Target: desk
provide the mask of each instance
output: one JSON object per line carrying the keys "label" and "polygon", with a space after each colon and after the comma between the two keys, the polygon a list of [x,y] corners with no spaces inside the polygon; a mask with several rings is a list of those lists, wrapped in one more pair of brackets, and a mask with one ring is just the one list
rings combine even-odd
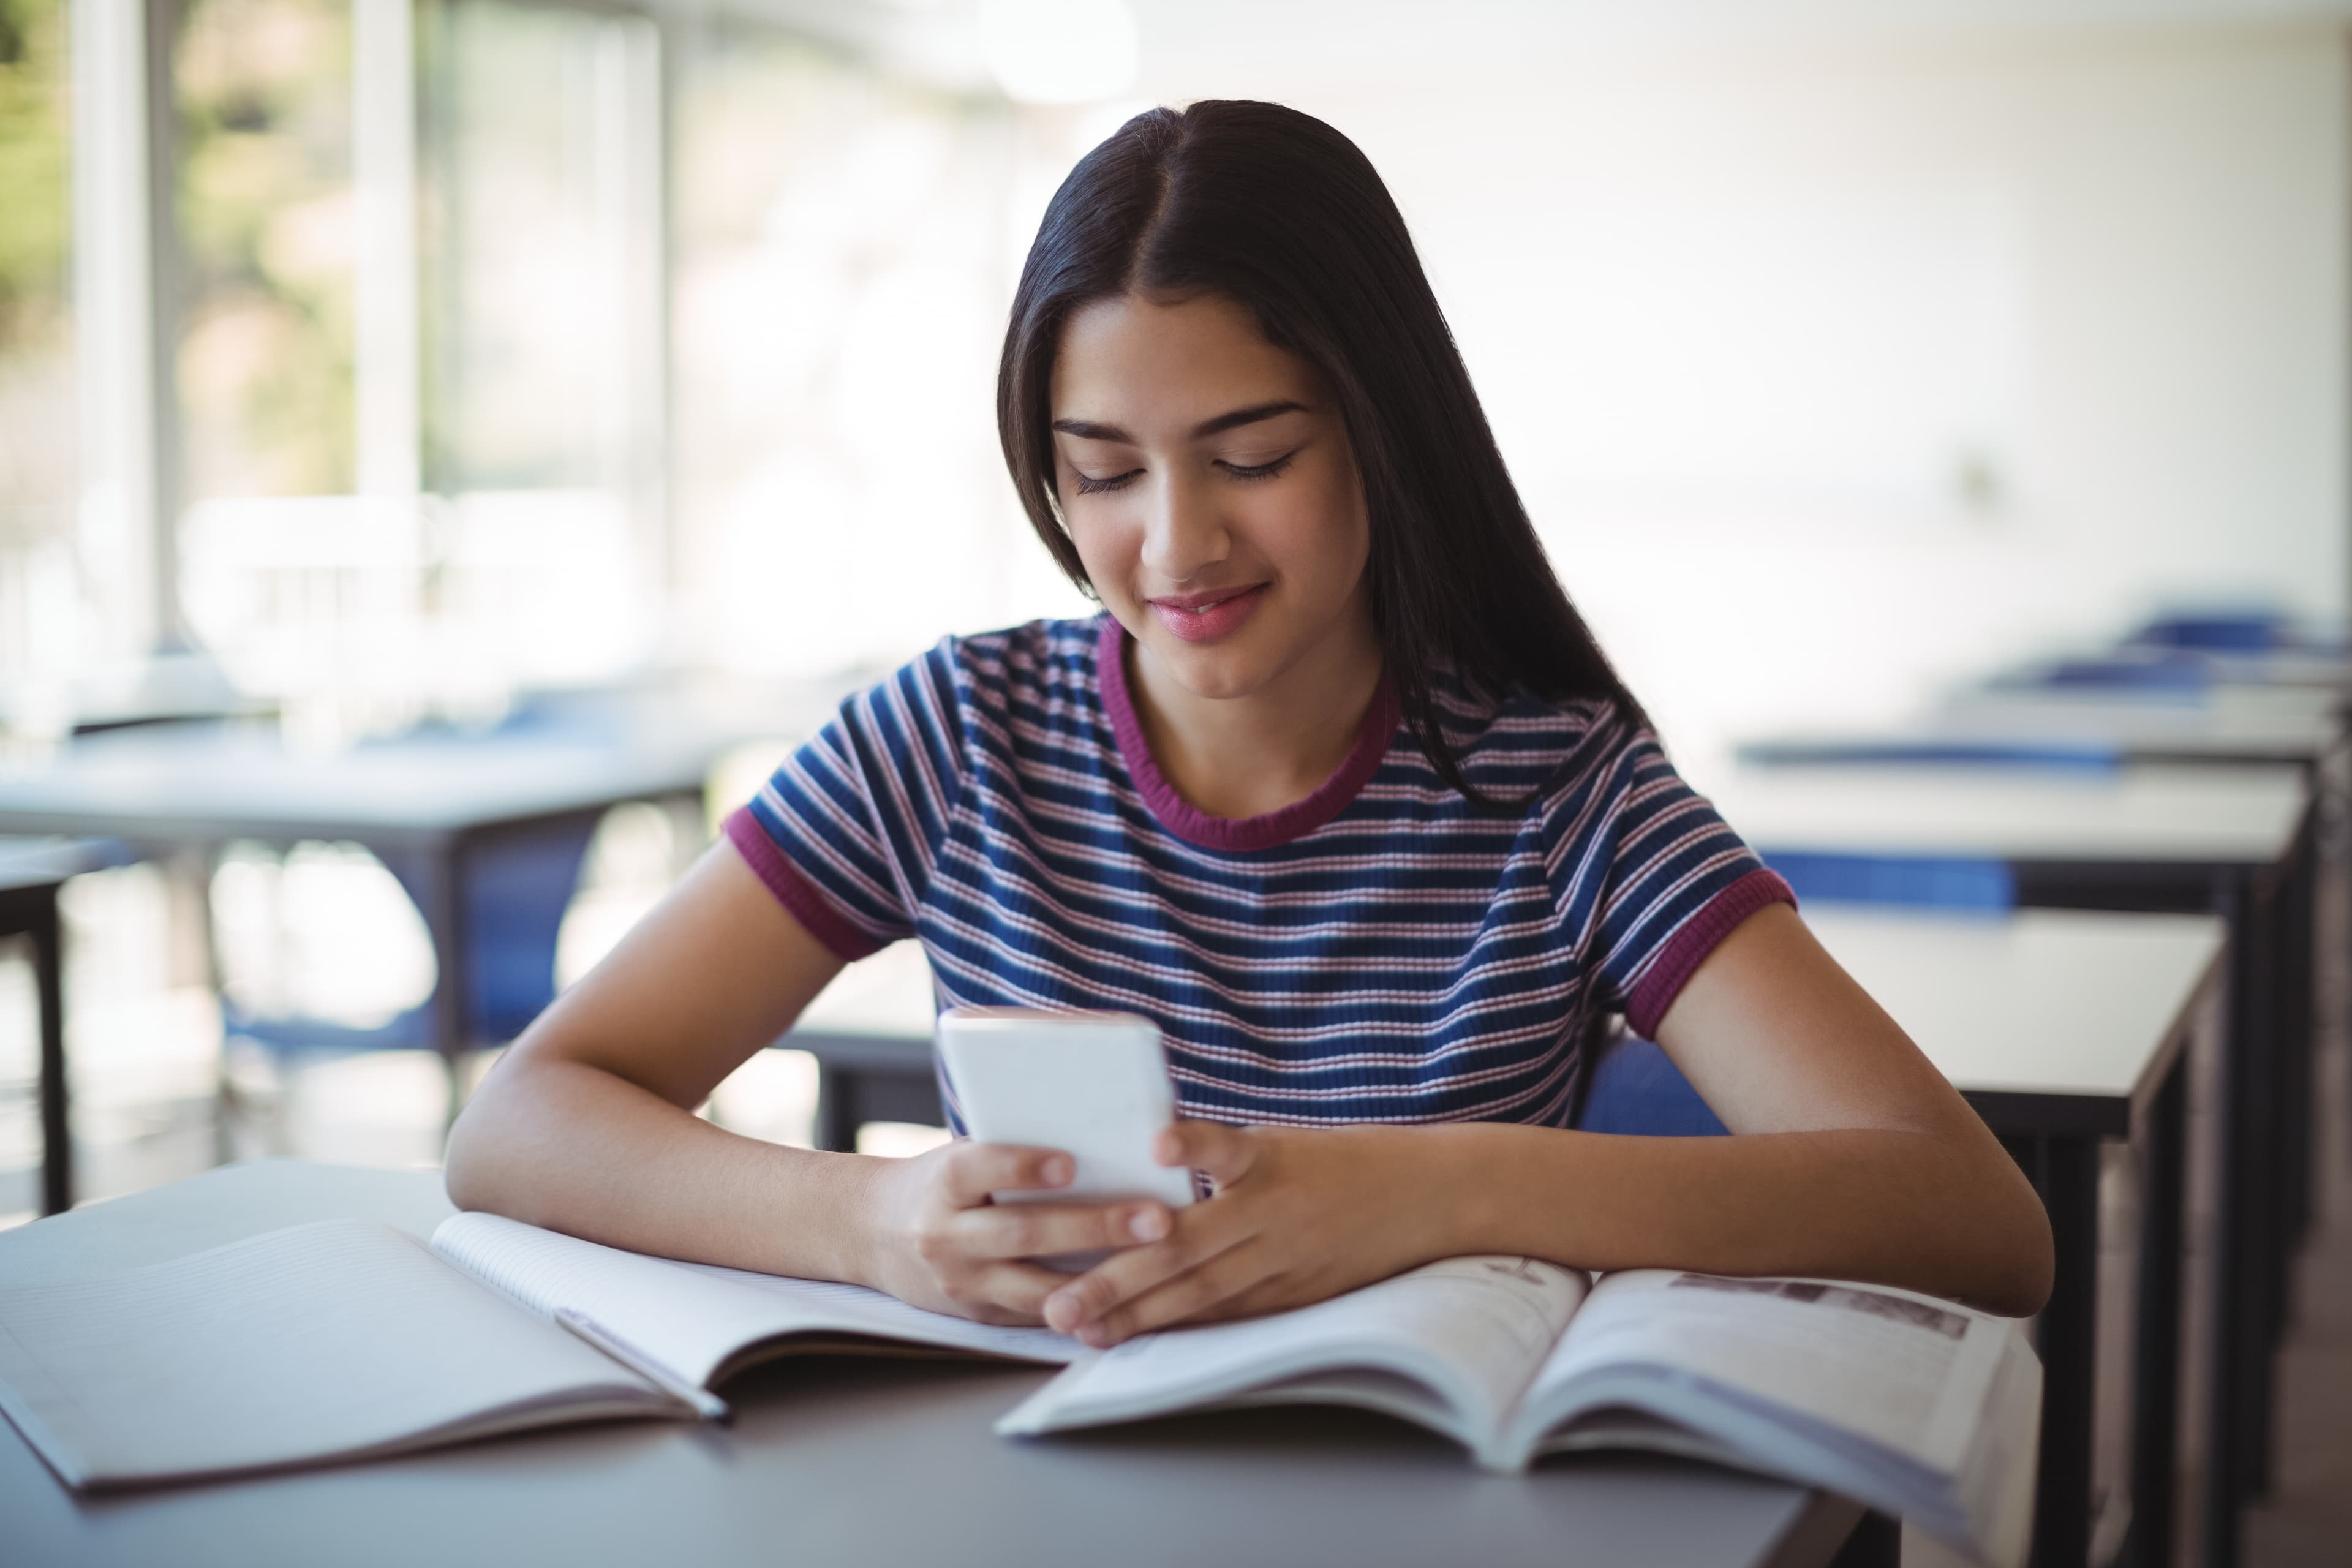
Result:
{"label": "desk", "polygon": [[[454,1116],[457,1059],[466,1046],[467,920],[463,888],[468,858],[515,839],[550,832],[582,833],[613,805],[635,799],[699,798],[705,772],[728,737],[684,723],[637,727],[617,737],[437,735],[372,743],[321,756],[290,751],[266,731],[212,725],[143,728],[88,737],[62,749],[53,765],[33,773],[0,777],[0,833],[65,834],[119,839],[143,853],[247,838],[282,845],[307,839],[354,840],[378,854],[416,890],[437,965],[431,1006],[432,1043],[450,1065]],[[58,1207],[69,1201],[69,1176],[54,1195]]]}
{"label": "desk", "polygon": [[2201,706],[2147,700],[2094,700],[2071,695],[2004,693],[1966,697],[1922,718],[1861,731],[1798,732],[1759,740],[1742,747],[1742,753],[1758,761],[1795,763],[1857,762],[1927,754],[1940,748],[2058,750],[2138,763],[2292,764],[2314,768],[2342,742],[2345,723],[2330,703],[2279,704],[2232,701]]}
{"label": "desk", "polygon": [[[1133,1568],[1281,1561],[1412,1565],[1465,1559],[1486,1564],[1662,1563],[1813,1568],[1827,1561],[1857,1517],[1853,1506],[1789,1486],[1697,1466],[1635,1458],[1548,1465],[1525,1479],[1483,1475],[1454,1447],[1402,1426],[1341,1412],[1274,1411],[1185,1418],[1048,1443],[1000,1440],[989,1424],[1050,1374],[1038,1369],[872,1361],[777,1363],[729,1384],[738,1419],[726,1428],[632,1423],[545,1433],[338,1469],[77,1501],[0,1422],[0,1561],[97,1565],[523,1563],[852,1564],[930,1563],[1018,1568],[1115,1560]],[[342,1215],[380,1218],[425,1235],[447,1211],[436,1172],[359,1172],[289,1161],[234,1166],[0,1235],[0,1279],[61,1278],[159,1261],[289,1224]]]}
{"label": "desk", "polygon": [[26,935],[33,947],[38,1016],[37,1111],[43,1137],[42,1213],[54,1214],[70,1206],[71,1163],[64,1047],[63,946],[57,900],[58,889],[68,878],[107,865],[114,857],[95,842],[0,841],[0,938]]}
{"label": "desk", "polygon": [[[1829,949],[1889,1011],[2004,1141],[2045,1198],[2058,1243],[2061,1270],[2041,1331],[2045,1382],[2036,1562],[2080,1563],[2089,1545],[2100,1143],[2136,1134],[2147,1168],[2141,1252],[2172,1265],[2144,1273],[2137,1339],[2143,1357],[2134,1409],[2135,1550],[2144,1563],[2168,1563],[2168,1518],[2155,1500],[2168,1497],[2176,1443],[2185,1088],[2180,1069],[2187,1022],[2222,956],[2227,928],[2214,917],[2032,910],[2004,918],[1811,909],[1805,918]],[[819,1146],[848,1150],[866,1117],[938,1122],[929,989],[910,942],[852,969],[778,1045],[811,1050],[820,1061]]]}
{"label": "desk", "polygon": [[2116,1561],[2169,1568],[2178,1426],[2187,1043],[2197,1005],[2218,978],[2228,931],[2216,917],[2026,910],[2002,919],[1818,907],[1805,920],[1831,953],[1881,1004],[1971,1103],[2035,1182],[2051,1217],[2059,1271],[2039,1330],[2045,1380],[2035,1562],[2081,1563],[2090,1550],[2101,1143],[2129,1138],[2139,1154],[2143,1189],[2135,1340],[2130,1532]]}
{"label": "desk", "polygon": [[2021,906],[2220,914],[2231,927],[2221,1103],[2214,1108],[2220,1150],[2220,1208],[2215,1232],[2211,1361],[2215,1380],[2206,1448],[2216,1477],[2203,1529],[2205,1561],[2220,1566],[2234,1560],[2237,1506],[2264,1488],[2268,1462],[2272,1353],[2283,1324],[2294,1213],[2307,1132],[2314,867],[2312,795],[2302,766],[2144,764],[2109,771],[1953,766],[1744,766],[1709,782],[1721,812],[1760,851],[1974,858],[2009,865]]}

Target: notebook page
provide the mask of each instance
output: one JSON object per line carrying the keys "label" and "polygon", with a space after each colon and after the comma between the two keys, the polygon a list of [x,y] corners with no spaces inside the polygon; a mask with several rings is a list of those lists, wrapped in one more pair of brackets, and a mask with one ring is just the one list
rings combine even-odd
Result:
{"label": "notebook page", "polygon": [[445,1266],[406,1234],[371,1221],[329,1221],[281,1230],[174,1261],[88,1280],[0,1286],[0,1404],[62,1476],[77,1486],[270,1467],[389,1447],[517,1405],[614,1401],[674,1415],[678,1406],[569,1334],[535,1320]]}
{"label": "notebook page", "polygon": [[561,1307],[581,1311],[655,1356],[686,1381],[704,1385],[735,1352],[757,1342],[792,1333],[869,1335],[1055,1363],[1070,1361],[1079,1349],[1076,1341],[1047,1330],[992,1327],[916,1309],[882,1293],[850,1285],[793,1279],[665,1259],[607,1247],[494,1215],[469,1213],[452,1217],[436,1230],[432,1247],[448,1260],[535,1311],[551,1315]]}

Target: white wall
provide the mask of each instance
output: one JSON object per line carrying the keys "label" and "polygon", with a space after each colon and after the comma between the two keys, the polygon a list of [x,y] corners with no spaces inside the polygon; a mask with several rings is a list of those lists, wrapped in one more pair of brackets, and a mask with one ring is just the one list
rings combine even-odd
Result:
{"label": "white wall", "polygon": [[2241,596],[2336,614],[2347,606],[2347,296],[2352,47],[2330,23],[1839,42],[1617,44],[1554,39],[1481,70],[1352,71],[1306,47],[1222,54],[1147,12],[1147,90],[1167,100],[1234,93],[1280,98],[1327,117],[1363,144],[1405,209],[1520,483],[1565,579],[1687,761],[1702,765],[1727,737],[1776,724],[1883,714],[2030,648],[2106,634],[2156,601]]}

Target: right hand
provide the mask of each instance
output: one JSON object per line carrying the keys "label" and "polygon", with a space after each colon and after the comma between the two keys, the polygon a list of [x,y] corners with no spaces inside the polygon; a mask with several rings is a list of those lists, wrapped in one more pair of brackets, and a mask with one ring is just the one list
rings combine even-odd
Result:
{"label": "right hand", "polygon": [[1122,1247],[1165,1238],[1173,1220],[1167,1205],[1149,1200],[995,1205],[989,1196],[994,1191],[1052,1191],[1072,1181],[1076,1164],[1067,1153],[1047,1149],[958,1140],[917,1157],[886,1162],[871,1190],[866,1282],[916,1306],[995,1325],[1042,1325],[1044,1300],[1072,1277],[1032,1261],[1039,1257]]}

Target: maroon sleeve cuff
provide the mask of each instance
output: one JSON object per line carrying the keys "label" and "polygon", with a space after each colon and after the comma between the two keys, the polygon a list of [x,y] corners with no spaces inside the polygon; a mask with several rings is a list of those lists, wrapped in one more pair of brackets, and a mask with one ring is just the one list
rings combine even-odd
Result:
{"label": "maroon sleeve cuff", "polygon": [[811,935],[846,963],[877,952],[883,945],[836,912],[762,829],[748,806],[739,807],[724,820],[722,831],[736,851],[769,890]]}
{"label": "maroon sleeve cuff", "polygon": [[1633,1033],[1643,1038],[1654,1038],[1654,1031],[1685,984],[1725,937],[1755,912],[1773,903],[1797,904],[1790,886],[1779,874],[1759,866],[1716,895],[1674,933],[1626,1002],[1626,1021]]}

